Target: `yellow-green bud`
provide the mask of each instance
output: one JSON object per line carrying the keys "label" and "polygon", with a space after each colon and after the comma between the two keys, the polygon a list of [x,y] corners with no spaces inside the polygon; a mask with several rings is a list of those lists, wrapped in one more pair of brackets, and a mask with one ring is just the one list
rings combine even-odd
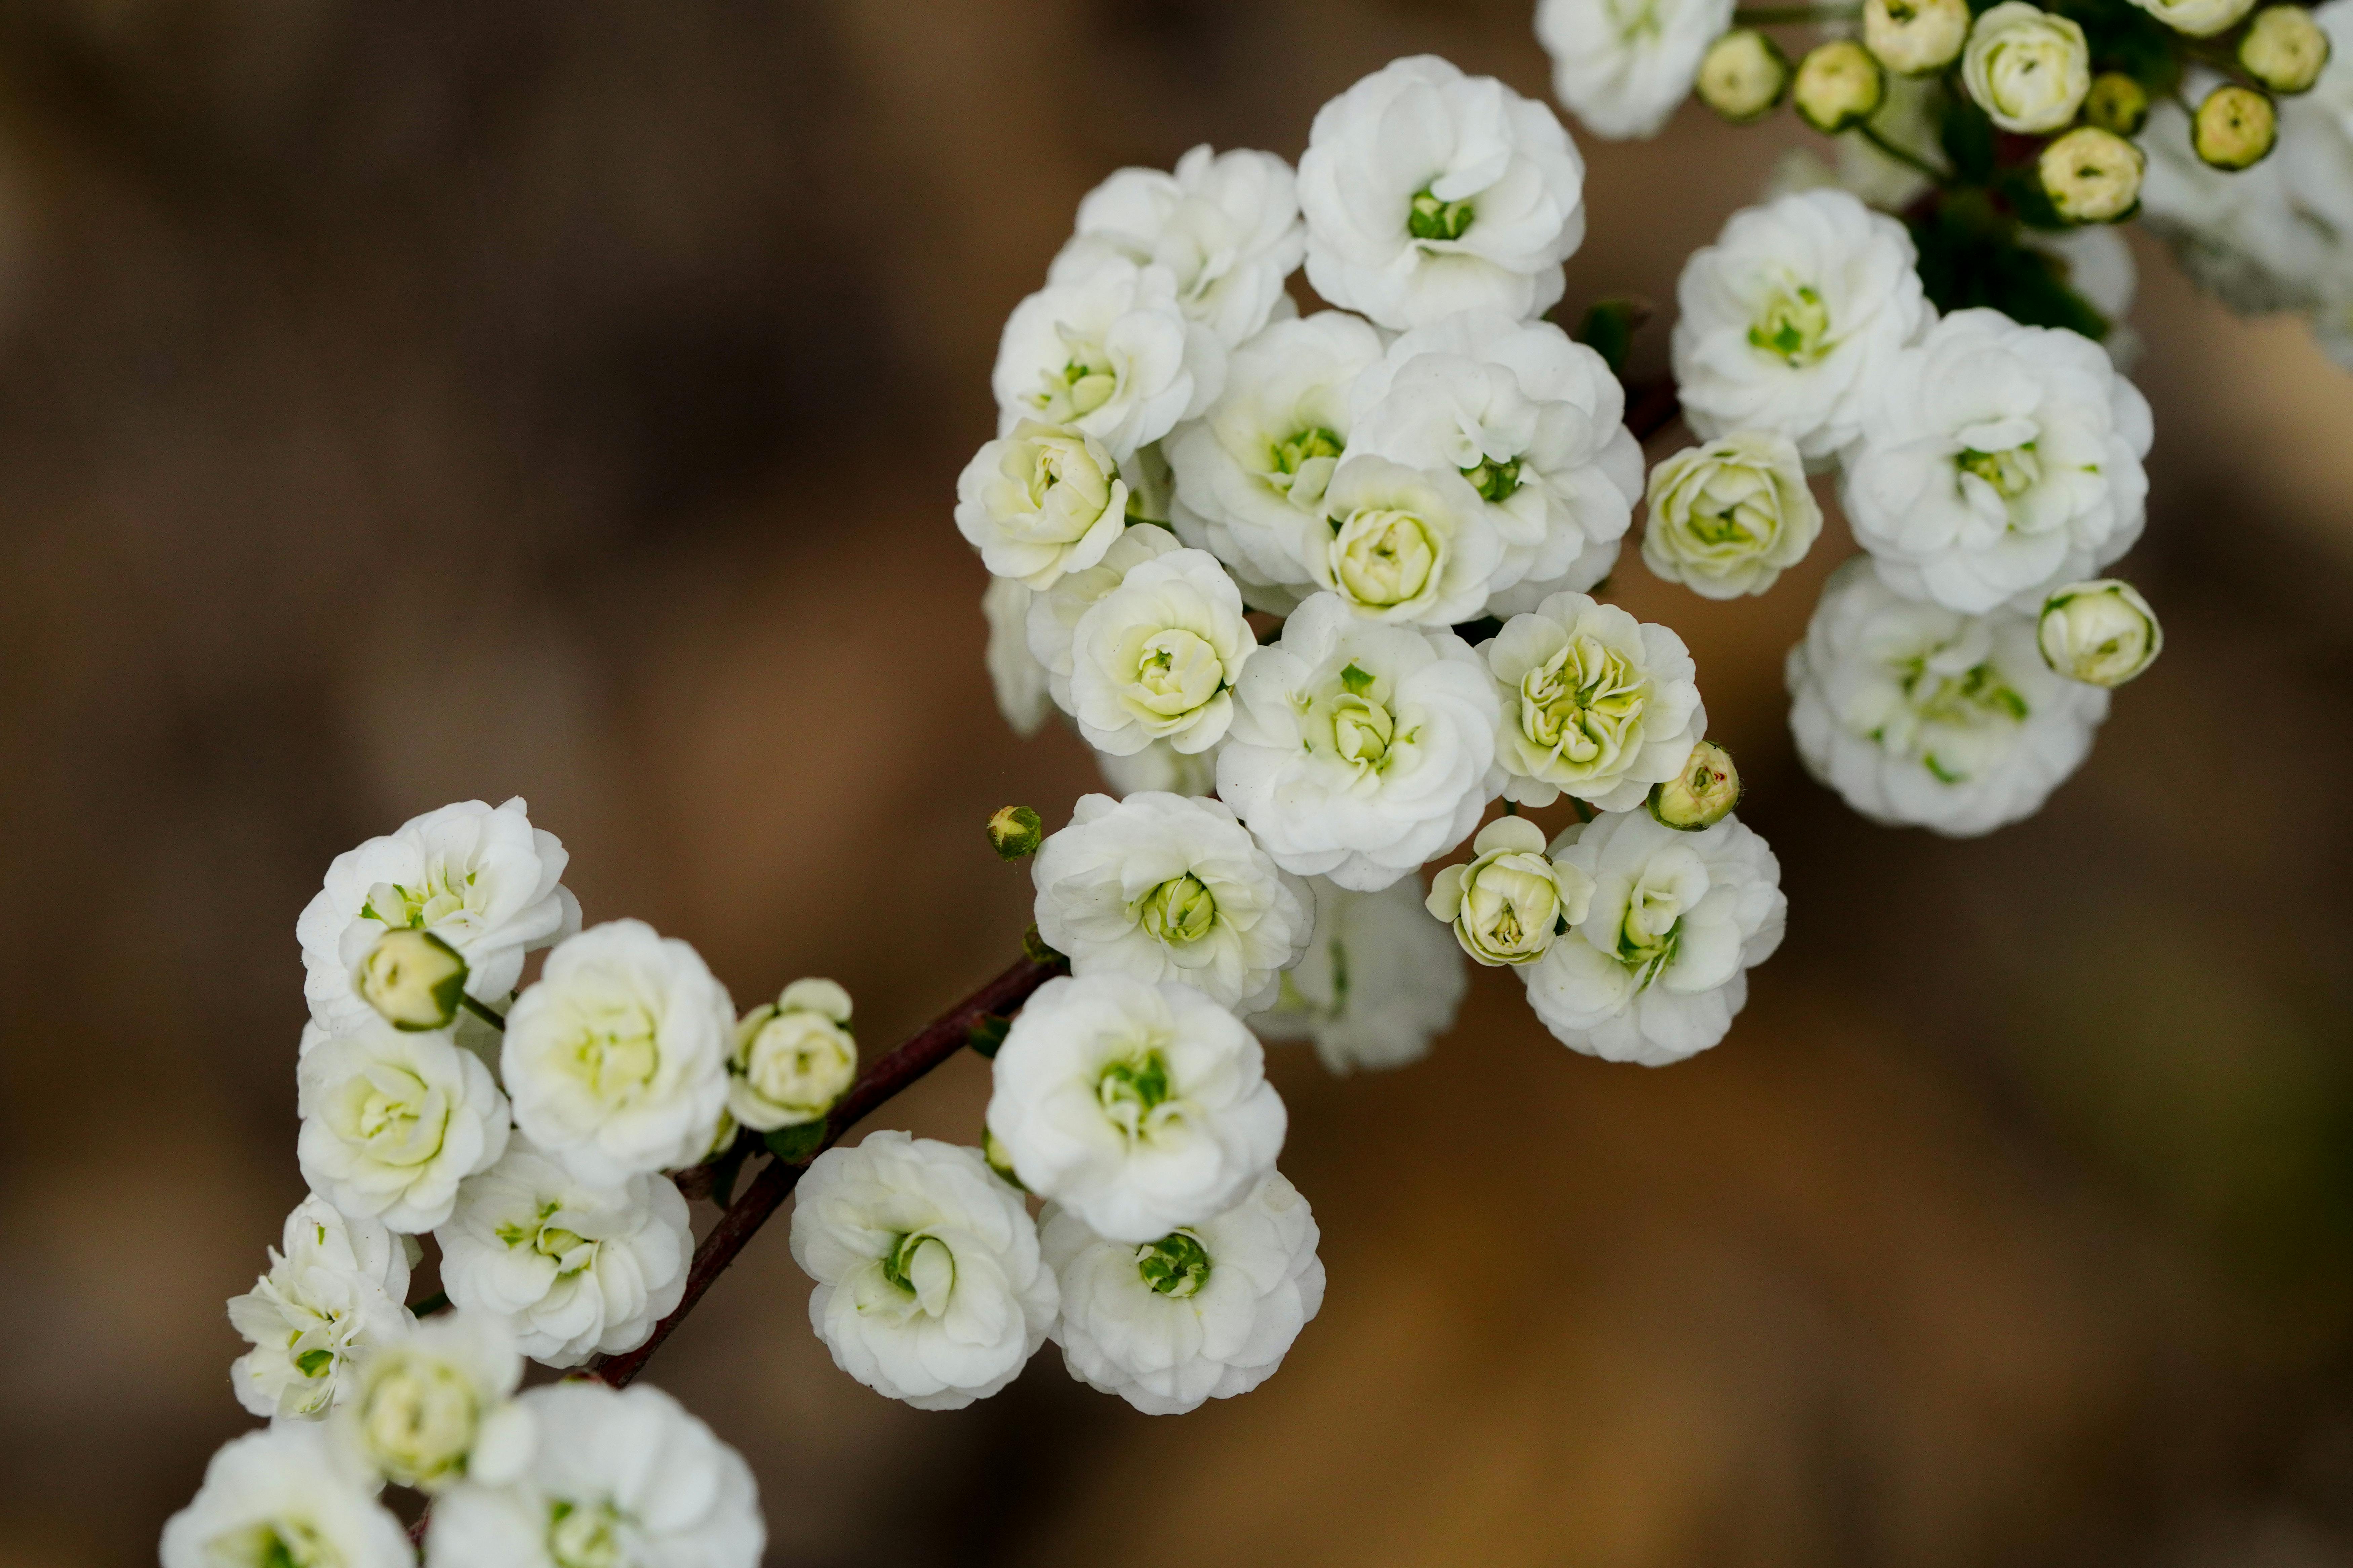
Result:
{"label": "yellow-green bud", "polygon": [[987,831],[992,848],[1006,861],[1016,862],[1035,853],[1043,839],[1042,823],[1038,812],[1027,806],[1008,805],[998,810],[988,819]]}
{"label": "yellow-green bud", "polygon": [[2080,127],[2047,143],[2040,154],[2038,169],[2042,186],[2060,216],[2076,224],[2114,223],[2129,216],[2137,206],[2146,158],[2137,146],[2111,132],[2093,127]]}
{"label": "yellow-green bud", "polygon": [[2192,142],[2198,156],[2209,165],[2230,171],[2243,170],[2261,161],[2272,151],[2276,140],[2276,113],[2271,100],[2258,91],[2227,83],[2213,89],[2200,105],[2193,120]]}
{"label": "yellow-green bud", "polygon": [[2147,90],[2136,79],[2119,72],[2105,72],[2094,78],[2083,109],[2084,117],[2093,126],[2126,137],[2137,134],[2145,123],[2151,105]]}
{"label": "yellow-green bud", "polygon": [[1905,76],[1926,75],[1943,69],[1958,58],[1966,43],[1972,18],[1967,0],[1865,0],[1862,12],[1863,43],[1871,54],[1885,68]]}
{"label": "yellow-green bud", "polygon": [[469,969],[463,958],[442,939],[420,928],[387,930],[363,961],[357,977],[358,993],[375,1010],[400,1030],[419,1031],[448,1027],[458,1014]]}
{"label": "yellow-green bud", "polygon": [[1702,60],[1696,79],[1696,92],[1704,103],[1727,121],[1736,123],[1752,121],[1770,111],[1783,98],[1792,72],[1787,57],[1768,37],[1750,27],[1726,32],[1711,46]]}
{"label": "yellow-green bud", "polygon": [[1028,1189],[1019,1180],[1014,1170],[1008,1152],[994,1132],[984,1128],[982,1149],[986,1163],[997,1175],[1017,1189],[1026,1193]]}
{"label": "yellow-green bud", "polygon": [[1865,121],[1879,109],[1884,98],[1884,78],[1879,64],[1859,42],[1842,38],[1818,46],[1799,63],[1794,82],[1793,101],[1798,113],[1814,129],[1832,135]]}
{"label": "yellow-green bud", "polygon": [[1716,744],[1703,742],[1695,745],[1682,773],[1673,780],[1655,784],[1648,799],[1649,813],[1663,826],[1682,831],[1699,831],[1713,826],[1733,812],[1742,793],[1738,773],[1727,751]]}
{"label": "yellow-green bud", "polygon": [[2242,65],[2264,86],[2281,94],[2299,94],[2313,88],[2330,57],[2330,38],[2304,5],[2275,5],[2257,12],[2240,42],[2237,55]]}
{"label": "yellow-green bud", "polygon": [[2060,589],[2047,598],[2038,624],[2038,645],[2048,665],[2063,677],[2104,688],[2118,687],[2146,670],[2162,650],[2162,630],[2151,606],[2132,585],[2121,580],[2106,579],[2077,583]]}

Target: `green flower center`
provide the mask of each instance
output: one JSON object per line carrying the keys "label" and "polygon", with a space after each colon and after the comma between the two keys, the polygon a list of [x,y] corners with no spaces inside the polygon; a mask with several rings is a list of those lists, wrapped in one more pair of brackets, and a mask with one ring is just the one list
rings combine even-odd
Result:
{"label": "green flower center", "polygon": [[1463,476],[1485,500],[1497,503],[1508,499],[1520,487],[1520,458],[1500,460],[1483,460],[1476,466],[1461,470]]}
{"label": "green flower center", "polygon": [[545,1543],[550,1558],[561,1568],[620,1568],[630,1560],[622,1539],[623,1516],[607,1502],[584,1508],[562,1500],[551,1502]]}
{"label": "green flower center", "polygon": [[1140,912],[1141,923],[1155,939],[1172,945],[1189,944],[1208,934],[1215,923],[1217,905],[1214,896],[1198,878],[1189,873],[1157,885],[1144,900]]}
{"label": "green flower center", "polygon": [[1520,683],[1520,728],[1526,740],[1581,773],[1609,768],[1638,737],[1648,694],[1648,680],[1621,652],[1588,634],[1571,637],[1555,656],[1524,674]]}
{"label": "green flower center", "polygon": [[1984,479],[2004,501],[2011,500],[2034,486],[2041,479],[2041,465],[2031,442],[2002,451],[1990,453],[1969,449],[1964,451],[1955,459],[1957,470]]}
{"label": "green flower center", "polygon": [[1471,226],[1476,214],[1473,205],[1469,200],[1446,201],[1437,197],[1426,186],[1412,197],[1408,216],[1409,234],[1415,239],[1425,241],[1451,241],[1459,239]]}
{"label": "green flower center", "polygon": [[1829,349],[1830,315],[1820,295],[1810,284],[1776,289],[1766,300],[1764,308],[1753,321],[1747,337],[1754,347],[1781,359],[1793,367],[1804,366],[1820,358]]}
{"label": "green flower center", "polygon": [[1180,1230],[1136,1249],[1135,1259],[1140,1275],[1155,1292],[1180,1300],[1196,1295],[1208,1282],[1211,1270],[1211,1259],[1197,1237],[1187,1231]]}
{"label": "green flower center", "polygon": [[1118,374],[1098,342],[1083,339],[1068,327],[1058,328],[1069,356],[1061,367],[1042,373],[1039,389],[1026,400],[1047,424],[1068,424],[1082,418],[1106,404],[1118,392]]}
{"label": "green flower center", "polygon": [[345,1559],[308,1521],[280,1518],[260,1521],[224,1534],[208,1542],[205,1552],[208,1568],[339,1568]]}
{"label": "green flower center", "polygon": [[1271,463],[1274,470],[1287,476],[1296,476],[1306,463],[1314,459],[1336,459],[1343,454],[1345,444],[1337,435],[1322,426],[1302,429],[1271,447]]}
{"label": "green flower center", "polygon": [[1170,1086],[1166,1061],[1157,1050],[1149,1050],[1105,1067],[1098,1080],[1098,1100],[1106,1116],[1132,1139],[1138,1136],[1150,1114],[1170,1099]]}

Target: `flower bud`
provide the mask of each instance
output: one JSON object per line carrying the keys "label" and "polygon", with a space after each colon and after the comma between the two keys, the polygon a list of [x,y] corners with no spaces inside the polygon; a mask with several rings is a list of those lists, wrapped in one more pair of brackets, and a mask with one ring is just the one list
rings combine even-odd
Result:
{"label": "flower bud", "polygon": [[2047,598],[2039,621],[2038,640],[2042,656],[2052,669],[2068,679],[2107,689],[2121,685],[2145,671],[2163,648],[2161,627],[2147,601],[2130,584],[2116,579],[2084,581],[2062,588]]}
{"label": "flower bud", "polygon": [[2263,160],[2271,151],[2276,140],[2276,112],[2271,100],[2262,93],[2232,83],[2215,88],[2200,105],[2193,120],[2192,142],[2198,156],[2209,165],[2230,171],[2243,170]]}
{"label": "flower bud", "polygon": [[1884,97],[1884,79],[1879,64],[1862,45],[1847,38],[1818,45],[1799,64],[1794,82],[1793,101],[1799,115],[1816,130],[1831,135],[1864,121],[1880,108]]}
{"label": "flower bud", "polygon": [[2274,5],[2257,12],[2238,46],[2240,63],[2264,86],[2280,94],[2298,94],[2312,89],[2331,56],[2329,37],[2304,5]]}
{"label": "flower bud", "polygon": [[469,968],[463,958],[444,940],[423,929],[403,928],[385,931],[363,961],[355,981],[360,995],[395,1027],[414,1032],[448,1027],[459,1011]]}
{"label": "flower bud", "polygon": [[1969,32],[1971,14],[1966,0],[1865,0],[1862,15],[1864,46],[1884,67],[1904,76],[1921,76],[1942,70],[1959,56]]}
{"label": "flower bud", "polygon": [[1024,418],[1009,436],[984,444],[959,477],[955,524],[994,575],[1019,580],[1035,591],[1046,591],[1069,572],[1082,571],[1097,563],[1126,525],[1128,489],[1106,447],[1077,426],[1055,426]]}
{"label": "flower bud", "polygon": [[2147,91],[2136,79],[2119,72],[2105,72],[2094,78],[2083,109],[2084,117],[2093,125],[2126,137],[2137,135],[2145,124],[2150,106]]}
{"label": "flower bud", "polygon": [[754,1009],[737,1024],[730,1060],[727,1107],[740,1123],[761,1132],[821,1121],[855,1080],[858,1052],[848,1026],[852,1004],[845,989],[828,979],[802,979],[786,987],[776,1003]]}
{"label": "flower bud", "polygon": [[984,1128],[982,1150],[985,1162],[997,1175],[1009,1184],[1025,1193],[1029,1190],[1020,1181],[1015,1171],[1008,1152],[994,1132]]}
{"label": "flower bud", "polygon": [[2091,57],[2084,31],[2073,19],[2048,13],[2024,0],[2005,0],[1977,16],[1963,56],[1963,87],[2000,130],[2037,135],[2057,131],[2070,124],[2089,91]]}
{"label": "flower bud", "polygon": [[1009,862],[1017,862],[1035,853],[1044,839],[1041,819],[1036,810],[1023,805],[1008,805],[998,810],[988,819],[987,831],[992,847],[1001,858]]}
{"label": "flower bud", "polygon": [[2216,36],[2237,25],[2253,5],[2255,0],[2135,0],[2136,4],[2172,29],[2186,36],[2201,38]]}
{"label": "flower bud", "polygon": [[2042,149],[2038,167],[2042,186],[2060,216],[2076,224],[2112,223],[2129,216],[2137,205],[2146,157],[2136,145],[2110,131],[2083,126],[2055,139]]}
{"label": "flower bud", "polygon": [[1647,802],[1651,816],[1663,826],[1682,831],[1698,831],[1713,826],[1733,812],[1742,793],[1739,776],[1729,753],[1721,746],[1703,742],[1696,744],[1678,778],[1654,785]]}
{"label": "flower bud", "polygon": [[1476,858],[1466,865],[1447,867],[1439,873],[1424,905],[1434,917],[1452,923],[1459,943],[1477,963],[1488,966],[1528,964],[1544,956],[1556,935],[1585,919],[1593,893],[1593,880],[1581,868],[1546,858],[1546,834],[1525,817],[1506,815],[1482,830],[1473,844]]}
{"label": "flower bud", "polygon": [[1694,85],[1699,98],[1712,110],[1730,122],[1742,123],[1759,119],[1779,103],[1788,86],[1791,73],[1788,58],[1769,37],[1751,27],[1724,33],[1709,48],[1701,62]]}

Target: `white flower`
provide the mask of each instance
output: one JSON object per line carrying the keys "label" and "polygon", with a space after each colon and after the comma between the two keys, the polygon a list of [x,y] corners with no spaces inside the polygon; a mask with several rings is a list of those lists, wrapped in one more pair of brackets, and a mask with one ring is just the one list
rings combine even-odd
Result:
{"label": "white flower", "polygon": [[1536,36],[1553,59],[1555,93],[1591,132],[1609,139],[1656,135],[1691,90],[1702,58],[1712,43],[1733,26],[1734,0],[1539,0],[1535,19]]}
{"label": "white flower", "polygon": [[342,1455],[317,1426],[298,1423],[275,1426],[235,1438],[213,1455],[196,1497],[167,1521],[161,1538],[161,1568],[411,1568],[417,1559],[398,1518],[375,1500],[381,1483]]}
{"label": "white flower", "polygon": [[2144,10],[2175,30],[2193,37],[2211,37],[2237,25],[2253,7],[2255,0],[2134,0]]}
{"label": "white flower", "polygon": [[298,1105],[302,1121],[298,1147],[302,1174],[312,1189],[347,1215],[373,1216],[393,1230],[411,1234],[431,1229],[448,1216],[460,1180],[493,1163],[502,1152],[509,1133],[509,1106],[480,1058],[455,1045],[448,1031],[404,1031],[371,1016],[352,1032],[320,1037],[298,1060]]}
{"label": "white flower", "polygon": [[1315,929],[1305,955],[1297,966],[1282,974],[1276,1005],[1245,1020],[1263,1039],[1309,1039],[1325,1068],[1335,1074],[1403,1067],[1426,1056],[1431,1038],[1451,1027],[1468,984],[1461,952],[1447,929],[1434,924],[1424,911],[1422,889],[1409,878],[1375,893],[1352,893],[1319,877],[1309,881],[1315,897]]}
{"label": "white flower", "polygon": [[1259,331],[1287,300],[1283,282],[1301,262],[1305,244],[1292,168],[1274,154],[1241,149],[1215,155],[1206,144],[1194,147],[1179,160],[1173,174],[1141,168],[1121,169],[1091,192],[1080,205],[1075,234],[1051,263],[1050,283],[1081,282],[1111,258],[1161,266],[1175,279],[1176,300],[1188,319],[1206,327],[1229,350]]}
{"label": "white flower", "polygon": [[2146,670],[2163,648],[2162,630],[2152,608],[2133,584],[2120,580],[2109,579],[2071,584],[2048,597],[2038,617],[2038,643],[2046,662],[2053,670],[2073,679],[2108,689],[2122,685]]}
{"label": "white flower", "polygon": [[979,551],[988,570],[997,576],[1017,579],[1035,591],[1050,588],[1063,574],[1095,564],[1126,525],[1128,489],[1108,449],[1075,426],[1053,426],[1025,418],[1015,423],[1010,434],[983,445],[958,477],[955,521],[960,533]]}
{"label": "white flower", "polygon": [[1489,78],[1471,78],[1435,56],[1402,58],[1362,79],[1318,110],[1299,170],[1299,194],[1308,229],[1305,262],[1309,280],[1324,299],[1395,330],[1423,324],[1456,310],[1486,306],[1525,319],[1548,310],[1565,292],[1564,262],[1584,237],[1583,161],[1551,110]]}
{"label": "white flower", "polygon": [[[1498,311],[1476,310],[1454,315],[1400,335],[1379,363],[1361,374],[1351,394],[1355,425],[1348,449],[1424,469],[1456,469],[1481,497],[1483,514],[1504,547],[1503,563],[1491,574],[1491,610],[1531,607],[1542,592],[1588,588],[1609,574],[1641,488],[1641,448],[1623,424],[1623,390],[1600,355],[1547,321],[1521,322]],[[1509,605],[1505,589],[1531,596],[1525,605]]]}
{"label": "white flower", "polygon": [[1674,632],[1578,593],[1548,597],[1534,613],[1514,616],[1478,650],[1490,671],[1501,714],[1490,792],[1527,805],[1550,805],[1564,791],[1607,811],[1626,811],[1640,805],[1653,784],[1675,778],[1705,731],[1706,718],[1688,650]]}
{"label": "white flower", "polygon": [[1882,577],[1900,593],[1973,613],[2007,602],[2038,608],[2044,589],[2089,574],[2126,550],[2141,532],[2147,481],[2141,464],[2152,439],[2147,403],[2094,343],[2070,331],[2023,326],[1995,310],[1973,308],[1947,317],[1889,367],[1843,467],[1841,499],[1856,539],[1873,554]]}
{"label": "white flower", "polygon": [[285,1221],[281,1249],[269,1252],[269,1268],[250,1291],[227,1301],[229,1321],[254,1348],[231,1365],[232,1384],[243,1407],[259,1416],[322,1416],[345,1390],[343,1370],[353,1353],[406,1330],[412,1320],[404,1304],[412,1264],[403,1242],[375,1218],[348,1216],[315,1194],[296,1206]]}
{"label": "white flower", "polygon": [[2083,28],[2073,19],[2047,12],[2025,0],[2005,0],[1977,16],[1962,57],[1962,81],[1969,95],[2000,129],[2021,134],[2040,134],[2061,130],[2073,121],[2091,86],[2090,52]]}
{"label": "white flower", "polygon": [[957,1409],[1007,1387],[1045,1340],[1059,1301],[1054,1277],[1040,1260],[1036,1230],[1018,1192],[993,1173],[976,1151],[891,1131],[873,1133],[854,1148],[838,1146],[818,1156],[798,1185],[790,1235],[793,1258],[817,1283],[808,1305],[811,1323],[843,1371],[877,1392],[923,1409]]}
{"label": "white flower", "polygon": [[1209,550],[1237,574],[1253,605],[1263,595],[1249,592],[1253,584],[1305,585],[1312,580],[1306,561],[1325,530],[1324,491],[1350,436],[1350,389],[1359,374],[1382,359],[1379,331],[1356,316],[1328,310],[1310,317],[1274,323],[1231,355],[1224,390],[1200,420],[1181,426],[1166,444],[1178,491],[1171,522],[1189,543]]}
{"label": "white flower", "polygon": [[1716,242],[1693,254],[1678,282],[1679,317],[1671,340],[1673,374],[1687,419],[1704,440],[1741,428],[1776,431],[1793,440],[1810,462],[1824,462],[1854,436],[1883,367],[1933,319],[1915,268],[1915,251],[1903,226],[1841,191],[1811,189],[1734,214]]}
{"label": "white flower", "polygon": [[1076,629],[1088,612],[1122,584],[1129,570],[1182,548],[1176,535],[1163,526],[1141,524],[1128,528],[1113,544],[1097,565],[1066,574],[1049,591],[1030,596],[1026,636],[1029,652],[1039,667],[1052,701],[1066,712],[1076,713],[1071,689]]}
{"label": "white flower", "polygon": [[357,971],[381,935],[390,929],[422,929],[438,937],[468,963],[467,994],[484,1003],[502,1002],[517,983],[525,954],[561,940],[580,926],[578,902],[559,880],[569,858],[555,836],[531,826],[524,800],[518,795],[495,809],[477,800],[455,804],[411,819],[392,835],[374,838],[336,858],[296,926],[305,967],[305,993],[314,1018],[333,1029],[348,1029],[375,1015],[355,989]]}
{"label": "white flower", "polygon": [[1142,1245],[1100,1237],[1077,1215],[1049,1203],[1040,1216],[1040,1248],[1060,1282],[1061,1314],[1053,1331],[1072,1376],[1150,1415],[1184,1414],[1208,1401],[1250,1392],[1274,1373],[1293,1341],[1322,1303],[1326,1276],[1315,1251],[1319,1234],[1307,1203],[1280,1173],[1269,1173],[1240,1205],[1212,1218]]}
{"label": "white flower", "polygon": [[1585,919],[1594,888],[1586,871],[1563,860],[1547,858],[1545,831],[1525,817],[1506,815],[1487,825],[1473,841],[1474,858],[1467,864],[1445,867],[1438,873],[1425,904],[1432,917],[1449,922],[1464,952],[1483,966],[1523,965],[1541,958],[1559,934]]}
{"label": "white flower", "polygon": [[1827,584],[1804,640],[1788,657],[1792,730],[1808,769],[1865,816],[1889,824],[1923,826],[1955,837],[1980,834],[2031,815],[2084,759],[2110,700],[2105,689],[2067,680],[2046,668],[2038,647],[2034,617],[2007,608],[1978,617],[1903,598],[1886,586],[1860,557],[1841,566]]}
{"label": "white flower", "polygon": [[776,1003],[761,1005],[737,1023],[729,1063],[728,1106],[736,1121],[762,1133],[822,1119],[855,1081],[859,1054],[849,1026],[853,1005],[846,990],[829,979],[804,978],[786,986]]}
{"label": "white flower", "polygon": [[1366,618],[1442,627],[1482,613],[1505,554],[1503,541],[1486,514],[1489,509],[1466,479],[1453,470],[1413,468],[1361,452],[1338,464],[1324,500],[1330,517],[1328,531],[1309,550],[1308,565],[1315,584]]}
{"label": "white flower", "polygon": [[1217,747],[1191,754],[1177,752],[1165,741],[1157,741],[1137,752],[1124,756],[1097,752],[1094,759],[1113,794],[1123,798],[1140,792],[1155,791],[1190,796],[1205,796],[1215,793]]}
{"label": "white flower", "polygon": [[1327,875],[1343,887],[1366,892],[1388,886],[1460,843],[1475,826],[1489,795],[1483,784],[1494,754],[1499,710],[1492,684],[1476,655],[1453,633],[1366,621],[1333,595],[1310,598],[1286,623],[1281,639],[1259,651],[1239,688],[1236,719],[1219,760],[1219,792],[1282,868],[1299,876]]}
{"label": "white flower", "polygon": [[1236,585],[1213,556],[1203,551],[1176,549],[1134,564],[1124,572],[1117,586],[1090,605],[1072,630],[1070,684],[1071,708],[1086,742],[1100,751],[1124,754],[1163,739],[1179,752],[1198,752],[1219,742],[1232,720],[1231,688],[1257,647]]}
{"label": "white flower", "polygon": [[742,1458],[667,1394],[642,1384],[619,1391],[586,1380],[531,1389],[516,1402],[539,1429],[540,1439],[528,1468],[505,1485],[460,1484],[437,1498],[425,1543],[428,1568],[757,1568],[766,1542],[754,1478]]}
{"label": "white flower", "polygon": [[987,1121],[1026,1189],[1071,1209],[1100,1235],[1140,1244],[1208,1219],[1237,1203],[1274,1164],[1286,1130],[1285,1108],[1264,1075],[1261,1044],[1232,1015],[1190,986],[1101,973],[1050,980],[1023,1006],[997,1053]]}
{"label": "white flower", "polygon": [[1718,1044],[1746,999],[1746,970],[1768,958],[1782,939],[1787,910],[1777,860],[1762,838],[1732,816],[1697,832],[1677,831],[1637,811],[1609,814],[1589,824],[1574,824],[1551,846],[1554,857],[1583,870],[1593,881],[1592,900],[1584,919],[1537,963],[1520,969],[1532,1007],[1556,1037],[1581,1052],[1609,1059],[1659,1067]]}
{"label": "white flower", "polygon": [[514,1101],[515,1124],[536,1143],[589,1182],[615,1183],[628,1174],[691,1164],[710,1145],[727,1099],[727,1070],[736,1016],[731,998],[691,947],[634,920],[596,925],[561,945],[547,959],[541,981],[524,993],[508,1016],[501,1073]]}
{"label": "white flower", "polygon": [[637,1348],[681,1301],[693,1244],[685,1200],[667,1176],[631,1175],[612,1187],[586,1184],[519,1135],[497,1165],[464,1184],[450,1218],[436,1231],[443,1287],[460,1311],[501,1315],[512,1321],[522,1353],[550,1367],[576,1367],[596,1353],[618,1353]]}
{"label": "white flower", "polygon": [[1821,513],[1806,481],[1801,457],[1789,438],[1774,432],[1737,431],[1702,446],[1684,449],[1662,461],[1651,472],[1642,553],[1649,569],[1664,580],[1682,583],[1706,598],[1724,599],[1767,592],[1783,571],[1801,561],[1820,531]]}
{"label": "white flower", "polygon": [[1016,733],[1025,737],[1035,732],[1051,710],[1049,671],[1029,648],[1027,626],[1035,595],[1017,579],[992,577],[981,601],[988,632],[985,659],[997,707]]}
{"label": "white flower", "polygon": [[1094,793],[1079,798],[1069,826],[1048,838],[1033,861],[1037,928],[1047,943],[1070,956],[1073,973],[1119,973],[1149,982],[1183,981],[1226,1006],[1262,1005],[1274,994],[1276,973],[1299,960],[1310,931],[1313,912],[1306,890],[1276,866],[1222,802],[1146,791],[1118,801]]}
{"label": "white flower", "polygon": [[523,1370],[512,1326],[500,1315],[457,1310],[423,1321],[409,1332],[369,1350],[353,1363],[351,1391],[332,1416],[335,1439],[350,1453],[393,1483],[436,1492],[470,1473],[491,1482],[510,1475],[528,1459],[535,1436],[532,1424],[511,1402]]}
{"label": "white flower", "polygon": [[999,410],[999,435],[1011,434],[1025,419],[1073,427],[1100,442],[1122,463],[1215,398],[1222,374],[1223,355],[1208,329],[1189,323],[1176,300],[1175,278],[1165,268],[1107,258],[1081,281],[1055,284],[1029,296],[1016,308],[1004,329],[992,382]]}

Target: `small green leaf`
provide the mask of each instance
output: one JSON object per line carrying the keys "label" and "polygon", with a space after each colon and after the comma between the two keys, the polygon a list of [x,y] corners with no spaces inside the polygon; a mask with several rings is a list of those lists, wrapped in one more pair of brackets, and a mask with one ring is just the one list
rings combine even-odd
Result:
{"label": "small green leaf", "polygon": [[1638,297],[1629,296],[1599,300],[1588,306],[1573,337],[1599,353],[1614,375],[1622,374],[1635,333],[1654,311],[1650,302]]}
{"label": "small green leaf", "polygon": [[778,1160],[789,1164],[804,1163],[815,1155],[826,1139],[828,1121],[820,1120],[786,1127],[768,1132],[765,1139],[765,1145]]}
{"label": "small green leaf", "polygon": [[968,1031],[966,1043],[975,1052],[987,1058],[994,1058],[1009,1031],[1010,1018],[997,1015],[987,1015],[975,1021]]}

